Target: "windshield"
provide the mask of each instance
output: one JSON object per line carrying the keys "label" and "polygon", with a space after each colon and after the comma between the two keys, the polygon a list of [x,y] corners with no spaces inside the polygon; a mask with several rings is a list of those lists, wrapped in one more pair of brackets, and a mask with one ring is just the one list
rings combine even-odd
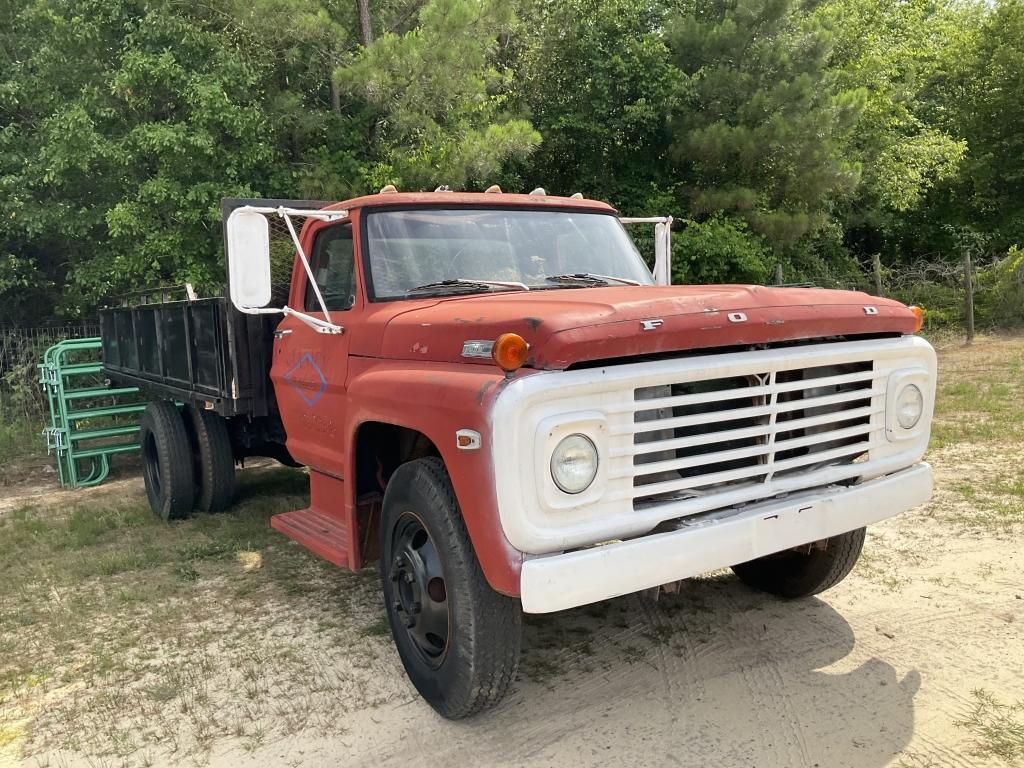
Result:
{"label": "windshield", "polygon": [[[558,211],[467,209],[452,210],[418,209],[414,210],[373,212],[367,216],[367,247],[372,299],[404,298],[419,288],[447,281],[479,281],[478,291],[489,290],[488,284],[511,284],[532,289],[548,289],[626,283],[653,284],[652,276],[620,222],[609,214]],[[605,278],[573,281],[564,278],[585,275]]]}

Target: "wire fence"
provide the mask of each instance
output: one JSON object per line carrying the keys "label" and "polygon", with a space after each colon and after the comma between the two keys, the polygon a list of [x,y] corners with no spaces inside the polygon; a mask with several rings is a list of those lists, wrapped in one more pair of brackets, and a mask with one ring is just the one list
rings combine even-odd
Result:
{"label": "wire fence", "polygon": [[56,323],[26,327],[0,326],[0,376],[4,376],[24,361],[27,354],[35,355],[55,343],[64,339],[99,336],[99,325],[95,319],[72,323]]}
{"label": "wire fence", "polygon": [[[1024,324],[1024,253],[1013,250],[1008,254],[999,258],[977,259],[969,252],[960,259],[927,261],[923,260],[904,265],[883,266],[876,255],[870,266],[860,272],[809,277],[806,283],[822,287],[865,291],[873,295],[896,299],[907,304],[925,308],[926,329],[959,331],[970,344],[978,327],[989,329],[1014,327]],[[784,284],[781,270],[776,270],[774,284]]]}

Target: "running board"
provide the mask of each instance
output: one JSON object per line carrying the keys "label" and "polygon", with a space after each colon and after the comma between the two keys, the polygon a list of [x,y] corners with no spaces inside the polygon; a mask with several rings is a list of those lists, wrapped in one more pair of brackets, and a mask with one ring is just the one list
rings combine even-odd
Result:
{"label": "running board", "polygon": [[345,567],[349,566],[348,548],[349,536],[348,526],[339,518],[308,508],[275,515],[271,518],[271,527],[332,563]]}
{"label": "running board", "polygon": [[346,487],[344,480],[312,470],[309,474],[310,480],[310,507],[275,515],[271,519],[271,527],[332,563],[336,565],[357,570],[362,566],[353,514],[353,510],[345,505]]}

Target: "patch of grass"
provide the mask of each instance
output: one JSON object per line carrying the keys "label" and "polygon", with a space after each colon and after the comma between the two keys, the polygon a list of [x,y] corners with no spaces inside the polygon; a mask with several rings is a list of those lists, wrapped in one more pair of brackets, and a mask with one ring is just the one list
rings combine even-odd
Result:
{"label": "patch of grass", "polygon": [[[893,593],[898,592],[909,583],[909,579],[904,575],[907,571],[903,567],[907,558],[901,552],[891,550],[875,537],[869,533],[869,542],[864,546],[855,568],[856,573],[883,587],[888,592]],[[910,553],[911,560],[914,555]]]}
{"label": "patch of grass", "polygon": [[1024,441],[1024,377],[1020,374],[1024,366],[1024,351],[1020,344],[996,344],[992,351],[982,347],[970,348],[950,358],[940,354],[939,376],[931,448],[938,449],[965,442]]}
{"label": "patch of grass", "polygon": [[25,408],[19,408],[8,404],[6,395],[0,395],[0,468],[4,468],[0,479],[7,480],[6,474],[11,474],[13,480],[13,471],[17,466],[19,459],[42,456],[46,454],[45,442],[41,436],[43,425],[43,418],[30,415]]}
{"label": "patch of grass", "polygon": [[1024,470],[1019,469],[1009,473],[987,478],[985,484],[975,484],[963,482],[954,484],[948,487],[963,503],[955,506],[937,505],[938,515],[952,523],[996,534],[1012,533],[1024,520]]}
{"label": "patch of grass", "polygon": [[971,733],[974,738],[976,751],[979,756],[1000,758],[1010,765],[1018,765],[1024,758],[1024,701],[1019,701],[1013,704],[1004,703],[995,698],[991,693],[983,689],[976,689],[971,693],[975,703],[969,714],[956,724]]}
{"label": "patch of grass", "polygon": [[13,726],[7,726],[0,724],[0,749],[3,749],[17,741],[21,737],[22,733],[21,729]]}
{"label": "patch of grass", "polygon": [[[271,515],[308,505],[308,479],[302,471],[261,469],[239,473],[237,503],[227,512],[166,524],[151,515],[140,485],[115,497],[101,487],[84,491],[59,504],[35,503],[0,515],[0,575],[6,586],[0,610],[0,720],[10,753],[44,762],[66,751],[104,762],[111,756],[152,762],[156,754],[175,754],[175,762],[202,761],[217,740],[238,732],[253,747],[311,724],[324,731],[338,730],[349,708],[380,702],[374,686],[392,673],[380,671],[389,643],[380,619],[376,573],[345,574],[270,529]],[[359,658],[353,669],[336,665],[338,651]]]}
{"label": "patch of grass", "polygon": [[370,636],[384,637],[389,636],[391,631],[389,622],[386,616],[379,616],[373,623],[366,627],[363,631],[365,635]]}

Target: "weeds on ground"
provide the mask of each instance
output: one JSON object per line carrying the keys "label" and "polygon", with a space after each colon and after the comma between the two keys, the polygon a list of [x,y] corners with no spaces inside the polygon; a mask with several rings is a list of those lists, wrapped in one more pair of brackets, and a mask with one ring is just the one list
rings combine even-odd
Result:
{"label": "weeds on ground", "polygon": [[976,689],[971,693],[975,703],[969,714],[956,725],[968,730],[974,736],[976,753],[982,757],[998,757],[1010,765],[1020,765],[1024,760],[1024,700],[1011,704],[999,701],[989,692],[983,689]]}
{"label": "weeds on ground", "polygon": [[20,460],[44,456],[46,449],[42,434],[43,420],[9,405],[6,397],[0,395],[0,485],[6,484],[5,480],[15,478],[22,470]]}
{"label": "weeds on ground", "polygon": [[[949,488],[962,503],[953,507],[960,512],[952,516],[952,522],[967,523],[973,528],[981,528],[993,533],[1001,533],[1012,532],[1016,527],[1024,522],[1024,470],[1019,469],[1009,473],[988,478],[982,482],[959,482]],[[962,513],[965,507],[970,510],[969,516]]]}

